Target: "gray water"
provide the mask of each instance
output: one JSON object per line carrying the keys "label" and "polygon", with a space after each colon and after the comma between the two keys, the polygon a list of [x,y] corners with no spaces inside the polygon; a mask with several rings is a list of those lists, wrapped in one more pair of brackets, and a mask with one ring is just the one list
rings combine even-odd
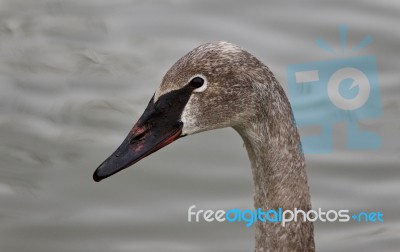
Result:
{"label": "gray water", "polygon": [[201,43],[218,40],[231,41],[247,49],[270,67],[286,89],[286,65],[328,59],[333,56],[314,45],[314,38],[321,37],[337,48],[340,44],[337,26],[346,23],[349,28],[348,44],[353,47],[366,35],[371,35],[375,41],[359,53],[377,56],[383,116],[363,122],[362,126],[379,134],[383,140],[380,151],[349,151],[345,146],[345,126],[334,126],[334,152],[326,155],[306,155],[313,208],[348,209],[352,211],[380,211],[384,213],[384,223],[315,223],[316,248],[320,251],[398,251],[400,244],[400,169],[399,165],[400,95],[400,6],[399,1],[232,1],[167,1],[89,0],[60,1],[2,0],[0,4],[0,252],[94,251],[98,252],[147,251],[252,251],[254,246],[253,230],[240,223],[187,223],[187,208],[194,204],[203,209],[252,208],[252,181],[249,162],[240,137],[231,129],[218,130],[184,138],[141,161],[136,165],[100,183],[92,182],[92,172],[120,143],[144,109],[167,69],[180,57]]}

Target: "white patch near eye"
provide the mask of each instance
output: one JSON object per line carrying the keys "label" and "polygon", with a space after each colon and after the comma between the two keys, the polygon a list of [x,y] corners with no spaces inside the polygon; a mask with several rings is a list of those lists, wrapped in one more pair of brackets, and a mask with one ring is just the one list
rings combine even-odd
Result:
{"label": "white patch near eye", "polygon": [[204,81],[203,85],[200,87],[192,91],[195,92],[202,92],[207,89],[208,83],[207,79],[204,75],[200,74],[197,74],[190,78],[190,79],[188,83],[194,79],[194,78],[199,77],[203,79]]}
{"label": "white patch near eye", "polygon": [[193,109],[191,103],[192,98],[191,97],[189,101],[186,105],[183,111],[181,116],[181,120],[183,124],[182,133],[182,135],[189,135],[194,133],[198,130],[196,126],[197,122],[195,115],[196,111],[196,109]]}

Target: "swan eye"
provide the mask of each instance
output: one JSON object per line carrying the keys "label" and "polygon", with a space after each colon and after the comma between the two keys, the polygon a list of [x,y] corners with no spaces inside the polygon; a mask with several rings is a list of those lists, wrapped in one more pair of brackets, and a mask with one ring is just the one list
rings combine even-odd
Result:
{"label": "swan eye", "polygon": [[203,86],[204,82],[204,79],[200,77],[196,77],[192,79],[189,83],[190,86],[195,88],[199,88]]}

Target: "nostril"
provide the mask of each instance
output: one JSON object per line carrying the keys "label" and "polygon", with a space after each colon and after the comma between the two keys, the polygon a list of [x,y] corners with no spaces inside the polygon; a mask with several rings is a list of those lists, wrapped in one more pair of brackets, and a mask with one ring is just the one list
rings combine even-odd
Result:
{"label": "nostril", "polygon": [[143,140],[143,139],[145,136],[147,131],[145,130],[137,134],[131,139],[130,144],[134,144],[142,140]]}

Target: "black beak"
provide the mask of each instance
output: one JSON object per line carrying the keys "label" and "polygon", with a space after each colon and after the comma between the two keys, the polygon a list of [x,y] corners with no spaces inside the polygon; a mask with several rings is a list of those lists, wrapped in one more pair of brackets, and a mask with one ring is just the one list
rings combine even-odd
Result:
{"label": "black beak", "polygon": [[102,180],[132,165],[147,156],[151,154],[181,137],[183,124],[180,120],[181,114],[191,94],[192,88],[181,88],[183,89],[173,91],[162,96],[154,104],[154,95],[143,114],[122,143],[115,152],[102,163],[96,170],[93,175],[93,179],[97,182]]}

